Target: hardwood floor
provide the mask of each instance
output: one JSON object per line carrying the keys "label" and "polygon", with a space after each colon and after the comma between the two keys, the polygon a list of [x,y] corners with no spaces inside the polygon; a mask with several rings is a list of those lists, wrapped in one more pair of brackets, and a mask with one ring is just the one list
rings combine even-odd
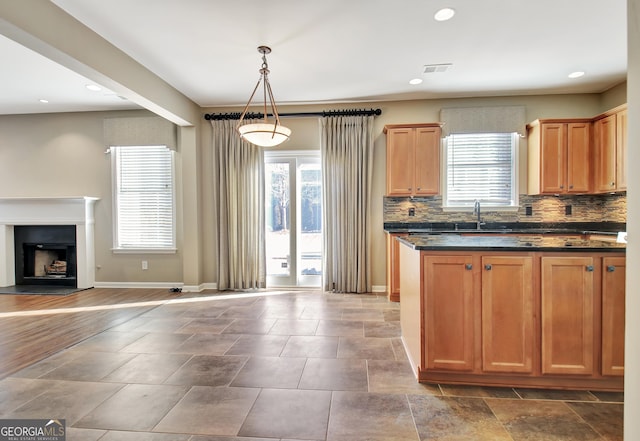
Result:
{"label": "hardwood floor", "polygon": [[[0,295],[0,379],[105,330],[123,323],[171,299],[191,296],[187,293],[172,293],[165,289],[110,289],[94,288],[66,296],[46,295]],[[202,295],[200,292],[192,295]]]}

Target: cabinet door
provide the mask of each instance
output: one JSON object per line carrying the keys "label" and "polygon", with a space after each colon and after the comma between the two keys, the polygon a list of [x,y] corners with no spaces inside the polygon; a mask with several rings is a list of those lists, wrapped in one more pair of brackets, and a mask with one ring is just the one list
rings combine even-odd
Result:
{"label": "cabinet door", "polygon": [[427,128],[417,128],[415,136],[415,162],[406,166],[415,166],[415,195],[435,195],[439,194],[440,175],[439,171],[440,167],[440,155],[441,129],[438,127],[431,127]]}
{"label": "cabinet door", "polygon": [[541,149],[540,176],[541,182],[540,184],[542,193],[565,193],[566,171],[567,158],[566,155],[566,143],[565,139],[566,125],[559,123],[543,123],[541,126]]}
{"label": "cabinet door", "polygon": [[541,271],[542,289],[541,293],[542,309],[542,374],[580,374],[589,375],[593,373],[594,331],[594,298],[593,289],[594,259],[590,257],[541,257]]}
{"label": "cabinet door", "polygon": [[400,243],[395,239],[398,237],[407,235],[405,234],[391,233],[393,234],[388,234],[387,243],[387,291],[388,297],[390,301],[398,302],[400,299],[400,269],[399,265],[400,259]]}
{"label": "cabinet door", "polygon": [[529,373],[533,371],[534,326],[532,256],[482,256],[482,336],[483,370],[487,372],[502,372]]}
{"label": "cabinet door", "polygon": [[617,190],[626,190],[627,184],[627,124],[627,110],[625,109],[616,114],[616,184]]}
{"label": "cabinet door", "polygon": [[602,375],[624,376],[625,317],[625,282],[626,270],[625,257],[604,257],[603,262],[602,291]]}
{"label": "cabinet door", "polygon": [[590,185],[591,175],[590,171],[591,157],[590,141],[591,123],[567,123],[567,185],[566,190],[570,193],[588,193],[590,189]]}
{"label": "cabinet door", "polygon": [[414,177],[413,170],[415,162],[415,131],[411,128],[398,128],[387,131],[387,195],[404,196],[408,196],[413,194]]}
{"label": "cabinet door", "polygon": [[616,190],[616,115],[611,115],[594,122],[595,153],[594,157],[595,175],[594,192],[606,192]]}
{"label": "cabinet door", "polygon": [[423,260],[425,319],[426,368],[460,371],[472,371],[473,365],[474,335],[473,275],[472,256],[424,256]]}

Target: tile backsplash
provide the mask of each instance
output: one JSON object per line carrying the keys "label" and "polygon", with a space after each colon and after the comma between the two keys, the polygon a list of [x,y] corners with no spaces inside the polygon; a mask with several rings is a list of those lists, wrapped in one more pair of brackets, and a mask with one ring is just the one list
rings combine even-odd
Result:
{"label": "tile backsplash", "polygon": [[[507,211],[499,212],[483,207],[482,212],[482,219],[486,222],[626,222],[627,213],[626,204],[626,193],[618,194],[588,195],[562,195],[556,196],[520,195],[518,211]],[[475,220],[471,212],[445,212],[442,208],[442,196],[428,197],[391,197],[385,196],[383,204],[385,222],[471,222]],[[531,207],[531,215],[526,215],[526,207]],[[413,207],[414,216],[409,216],[409,211]],[[571,215],[565,214],[569,205]]]}

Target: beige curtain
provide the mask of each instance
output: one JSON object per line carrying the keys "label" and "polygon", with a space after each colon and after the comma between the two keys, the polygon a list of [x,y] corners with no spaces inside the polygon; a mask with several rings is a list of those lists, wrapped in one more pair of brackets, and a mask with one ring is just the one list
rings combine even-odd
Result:
{"label": "beige curtain", "polygon": [[218,264],[218,289],[222,290],[257,289],[266,287],[264,175],[264,157],[262,149],[242,140],[236,131],[237,121],[232,120],[212,121],[212,138],[214,186],[214,214],[218,229],[216,248]]}
{"label": "beige curtain", "polygon": [[373,116],[335,116],[322,118],[321,145],[323,180],[323,203],[324,251],[323,287],[325,291],[365,293],[371,291],[370,220],[373,149]]}

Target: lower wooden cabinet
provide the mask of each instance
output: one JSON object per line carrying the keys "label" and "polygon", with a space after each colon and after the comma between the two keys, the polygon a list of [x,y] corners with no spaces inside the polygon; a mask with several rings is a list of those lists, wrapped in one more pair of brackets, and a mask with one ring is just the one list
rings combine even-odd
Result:
{"label": "lower wooden cabinet", "polygon": [[387,236],[387,285],[387,293],[389,301],[400,302],[400,272],[399,268],[400,260],[399,252],[400,248],[400,244],[397,240],[398,237],[407,236],[407,233],[388,233]]}
{"label": "lower wooden cabinet", "polygon": [[419,381],[480,385],[565,388],[579,388],[595,390],[622,390],[624,369],[625,255],[620,253],[570,252],[417,251],[401,244],[402,264],[400,268],[402,281],[401,322],[403,342]]}
{"label": "lower wooden cabinet", "polygon": [[572,374],[589,375],[593,374],[594,332],[595,323],[594,310],[594,257],[541,257],[542,345],[542,374]]}
{"label": "lower wooden cabinet", "polygon": [[533,367],[534,325],[532,256],[481,256],[472,254],[455,256],[427,256],[423,257],[424,273],[424,294],[426,341],[426,369],[443,369],[457,371],[473,371],[476,367],[475,353],[477,348],[477,327],[481,328],[481,339],[482,370],[488,372],[532,372]]}
{"label": "lower wooden cabinet", "polygon": [[444,369],[460,371],[472,371],[474,366],[474,306],[473,267],[472,256],[463,256],[425,256],[423,260],[425,285],[424,290],[425,319],[426,325],[426,369]]}
{"label": "lower wooden cabinet", "polygon": [[625,298],[626,259],[622,257],[604,257],[603,262],[602,285],[602,374],[609,376],[624,376]]}
{"label": "lower wooden cabinet", "polygon": [[533,289],[533,258],[529,256],[482,256],[481,296],[482,304],[482,370],[486,372],[533,373],[534,345],[534,319],[535,315]]}

